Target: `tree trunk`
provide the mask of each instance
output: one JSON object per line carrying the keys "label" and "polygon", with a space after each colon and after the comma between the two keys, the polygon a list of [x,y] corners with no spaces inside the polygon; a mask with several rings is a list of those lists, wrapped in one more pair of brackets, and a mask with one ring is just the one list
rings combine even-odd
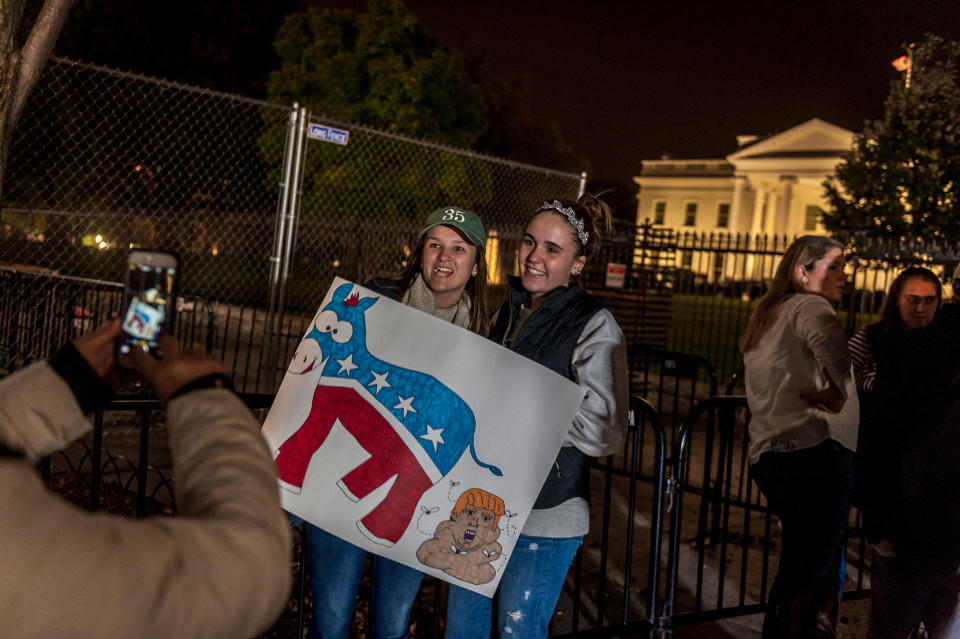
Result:
{"label": "tree trunk", "polygon": [[0,202],[2,202],[2,188],[4,172],[9,145],[10,131],[8,120],[20,64],[20,54],[16,47],[16,37],[26,0],[0,0]]}
{"label": "tree trunk", "polygon": [[0,0],[0,100],[0,202],[2,202],[2,186],[12,133],[22,113],[27,100],[34,87],[60,33],[75,0],[45,0],[23,49],[18,52],[16,39],[26,0]]}

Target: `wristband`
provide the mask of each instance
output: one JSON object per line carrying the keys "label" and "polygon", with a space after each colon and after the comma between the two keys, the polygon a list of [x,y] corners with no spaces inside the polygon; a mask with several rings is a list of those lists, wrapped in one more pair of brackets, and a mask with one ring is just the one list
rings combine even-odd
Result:
{"label": "wristband", "polygon": [[216,373],[198,378],[191,381],[178,388],[169,398],[168,402],[193,391],[215,388],[220,388],[235,392],[230,377],[223,373]]}

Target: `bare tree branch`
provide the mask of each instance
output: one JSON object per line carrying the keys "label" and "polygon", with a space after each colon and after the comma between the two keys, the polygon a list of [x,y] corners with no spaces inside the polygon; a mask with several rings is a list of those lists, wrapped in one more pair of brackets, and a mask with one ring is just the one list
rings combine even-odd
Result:
{"label": "bare tree branch", "polygon": [[35,85],[68,16],[75,0],[46,0],[23,48],[19,72],[16,77],[16,83],[6,123],[7,131],[15,128],[28,97]]}

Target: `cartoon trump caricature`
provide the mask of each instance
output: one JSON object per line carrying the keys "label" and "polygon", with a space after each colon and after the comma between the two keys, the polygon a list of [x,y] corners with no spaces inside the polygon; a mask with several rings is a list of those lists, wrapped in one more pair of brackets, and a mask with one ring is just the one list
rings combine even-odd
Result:
{"label": "cartoon trump caricature", "polygon": [[461,494],[452,511],[450,520],[442,522],[437,526],[433,538],[423,543],[418,549],[416,555],[420,562],[428,566],[442,570],[448,574],[464,581],[477,585],[492,581],[497,573],[490,564],[501,556],[502,546],[496,541],[500,536],[499,519],[505,512],[505,504],[501,498],[481,489],[474,488],[465,491]]}

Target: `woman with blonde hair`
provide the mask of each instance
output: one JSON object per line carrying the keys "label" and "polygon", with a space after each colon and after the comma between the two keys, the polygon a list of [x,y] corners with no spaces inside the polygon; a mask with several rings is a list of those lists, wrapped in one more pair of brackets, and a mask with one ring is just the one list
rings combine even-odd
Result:
{"label": "woman with blonde hair", "polygon": [[852,465],[858,430],[858,405],[845,332],[832,306],[840,301],[846,284],[842,244],[828,237],[804,236],[794,241],[784,254],[768,292],[761,298],[739,342],[744,358],[747,400],[751,411],[749,457],[752,474],[783,529],[779,569],[771,590],[763,630],[763,637],[815,637],[821,631],[830,636],[835,625],[839,591],[838,580],[849,513],[853,478]]}

